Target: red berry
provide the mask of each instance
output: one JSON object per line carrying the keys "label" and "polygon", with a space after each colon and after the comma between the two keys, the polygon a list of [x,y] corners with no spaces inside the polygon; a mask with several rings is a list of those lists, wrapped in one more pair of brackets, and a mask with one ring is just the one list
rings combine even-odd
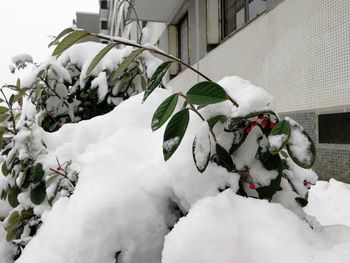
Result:
{"label": "red berry", "polygon": [[250,126],[248,127],[247,127],[245,131],[247,131],[245,132],[249,134],[251,132],[252,128]]}
{"label": "red berry", "polygon": [[251,126],[253,127],[257,125],[257,122],[256,121],[252,121],[251,123],[250,121]]}
{"label": "red berry", "polygon": [[252,189],[252,190],[256,189],[256,187],[254,183],[252,183],[254,182],[250,183],[250,189]]}
{"label": "red berry", "polygon": [[55,169],[58,171],[62,170],[61,169],[61,167],[59,166]]}
{"label": "red berry", "polygon": [[267,123],[267,121],[266,120],[262,120],[261,123],[261,124],[262,127],[266,127]]}
{"label": "red berry", "polygon": [[275,123],[271,122],[270,124],[270,128],[272,129],[277,125]]}

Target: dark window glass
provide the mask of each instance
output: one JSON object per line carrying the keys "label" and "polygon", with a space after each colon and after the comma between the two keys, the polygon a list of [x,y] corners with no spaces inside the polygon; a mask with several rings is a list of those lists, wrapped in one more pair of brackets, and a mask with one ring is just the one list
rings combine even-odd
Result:
{"label": "dark window glass", "polygon": [[[183,19],[182,19],[178,25],[178,40],[179,58],[182,60],[186,63],[188,64],[189,62],[189,52],[188,33],[188,18],[187,13]],[[185,67],[181,65],[181,70],[185,69]]]}
{"label": "dark window glass", "polygon": [[263,12],[266,8],[266,0],[221,0],[222,6],[222,36],[223,38],[241,27],[250,20],[254,18]]}
{"label": "dark window glass", "polygon": [[325,114],[319,115],[318,119],[319,129],[319,143],[340,144],[350,144],[350,112],[345,113]]}
{"label": "dark window glass", "polygon": [[103,9],[108,9],[108,1],[101,1],[100,4],[100,8]]}
{"label": "dark window glass", "polygon": [[104,20],[101,20],[101,29],[108,29],[108,21]]}

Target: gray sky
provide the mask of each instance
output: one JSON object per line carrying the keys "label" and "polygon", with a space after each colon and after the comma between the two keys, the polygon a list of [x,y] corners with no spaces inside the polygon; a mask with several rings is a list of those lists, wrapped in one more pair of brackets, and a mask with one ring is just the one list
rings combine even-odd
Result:
{"label": "gray sky", "polygon": [[12,57],[17,54],[22,53],[26,53],[31,55],[35,62],[40,62],[48,56],[50,52],[47,47],[50,40],[48,36],[57,34],[64,29],[72,25],[72,21],[75,17],[75,11],[98,12],[98,0],[0,0],[0,83],[9,83],[15,80],[8,68]]}

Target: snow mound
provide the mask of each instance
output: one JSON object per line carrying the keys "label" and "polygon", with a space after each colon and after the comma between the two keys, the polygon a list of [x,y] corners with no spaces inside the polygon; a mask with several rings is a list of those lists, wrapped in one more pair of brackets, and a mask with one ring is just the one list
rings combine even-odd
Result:
{"label": "snow mound", "polygon": [[209,197],[198,202],[191,209],[187,217],[182,218],[170,233],[166,237],[162,257],[162,263],[207,263],[230,263],[234,262],[249,263],[255,263],[268,262],[272,263],[287,262],[309,262],[331,262],[344,263],[349,261],[350,253],[350,228],[343,226],[324,227],[319,231],[312,230],[306,223],[302,221],[293,213],[279,205],[260,200],[238,196],[228,190],[215,197]]}
{"label": "snow mound", "polygon": [[[116,262],[130,263],[213,262],[296,262],[329,262],[331,255],[337,263],[350,256],[349,229],[345,227],[335,226],[313,231],[294,214],[280,205],[250,198],[242,198],[234,195],[238,188],[239,176],[211,163],[202,175],[197,171],[192,158],[192,143],[202,123],[198,116],[192,113],[187,131],[178,149],[169,161],[163,162],[162,144],[165,126],[153,133],[150,128],[153,113],[162,101],[170,95],[169,91],[157,88],[145,103],[141,104],[143,94],[133,96],[105,115],[75,124],[67,124],[55,133],[46,133],[39,127],[33,127],[33,136],[47,145],[46,158],[37,160],[47,168],[56,167],[56,157],[62,162],[72,160],[72,165],[79,173],[79,180],[71,198],[62,198],[53,205],[52,209],[42,214],[43,225],[24,249],[17,263],[75,263]],[[266,92],[237,77],[230,77],[220,82],[240,104],[250,104],[251,109],[259,110],[267,108],[272,99]],[[220,111],[232,110],[232,104],[226,107],[224,102],[216,108]],[[252,149],[253,154],[241,162],[251,162],[256,150]],[[246,113],[237,109],[230,113],[237,116]],[[231,188],[220,195],[219,189]],[[202,110],[210,115],[209,106]],[[256,140],[256,134],[248,140]],[[176,224],[178,218],[183,215],[182,219]],[[266,172],[267,176],[276,176]]]}
{"label": "snow mound", "polygon": [[350,185],[332,179],[328,182],[324,181],[318,181],[315,187],[312,187],[309,193],[309,202],[308,206],[304,209],[307,213],[316,217],[322,225],[341,224],[346,225],[350,227],[350,211],[349,207],[350,201]]}

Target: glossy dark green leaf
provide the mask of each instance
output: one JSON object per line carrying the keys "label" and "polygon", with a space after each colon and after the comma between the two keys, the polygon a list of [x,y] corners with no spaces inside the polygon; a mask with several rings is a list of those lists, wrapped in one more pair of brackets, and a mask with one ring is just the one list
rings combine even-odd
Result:
{"label": "glossy dark green leaf", "polygon": [[46,186],[44,181],[41,181],[40,183],[31,189],[30,194],[30,198],[33,204],[38,205],[40,205],[44,200],[46,196]]}
{"label": "glossy dark green leaf", "polygon": [[223,147],[220,144],[216,143],[216,153],[219,159],[220,165],[221,165],[226,168],[229,172],[233,171],[235,167],[233,163],[232,158],[229,152]]}
{"label": "glossy dark green leaf", "polygon": [[144,48],[141,48],[134,50],[130,55],[126,57],[116,70],[111,73],[111,79],[114,81],[118,78],[122,76],[127,71],[130,64],[135,61],[135,59],[146,49]]}
{"label": "glossy dark green leaf", "polygon": [[[269,140],[269,147],[268,147],[271,154],[276,154],[280,152],[287,144],[291,134],[291,128],[290,124],[287,120],[283,120],[283,121],[277,123],[277,125],[272,129],[268,138]],[[277,140],[280,142],[277,144],[270,144],[271,140],[272,142],[273,140]]]}
{"label": "glossy dark green leaf", "polygon": [[192,149],[192,153],[195,165],[197,169],[200,173],[203,173],[206,169],[209,163],[211,155],[211,145],[210,136],[207,129],[207,133],[206,136],[201,136],[197,134],[193,142]]}
{"label": "glossy dark green leaf", "polygon": [[158,87],[162,80],[165,74],[171,65],[172,63],[172,61],[169,61],[162,63],[156,70],[152,76],[148,83],[148,87],[144,93],[143,102],[147,99],[150,94],[154,91],[156,87]]}
{"label": "glossy dark green leaf", "polygon": [[[300,159],[302,158],[302,156],[293,150],[295,145],[293,145],[291,141],[292,141],[293,131],[292,132],[291,140],[288,142],[287,147],[288,152],[293,161],[299,166],[305,169],[310,169],[313,165],[316,159],[316,148],[312,139],[308,133],[304,130],[300,133],[306,138],[309,143],[307,146],[307,144],[303,145],[298,145],[299,150],[302,148],[305,153],[307,153],[308,158],[304,159]],[[294,131],[297,132],[301,132],[299,131]]]}
{"label": "glossy dark green leaf", "polygon": [[196,105],[206,105],[218,103],[223,101],[228,100],[228,96],[225,90],[218,84],[214,82],[208,81],[203,81],[195,85],[186,93],[186,97],[189,102]]}
{"label": "glossy dark green leaf", "polygon": [[87,76],[89,76],[93,70],[106,54],[113,48],[118,44],[116,43],[111,43],[103,48],[95,57],[90,64],[87,70],[86,75]]}
{"label": "glossy dark green leaf", "polygon": [[307,206],[308,202],[306,199],[300,197],[296,197],[295,199],[298,204],[302,207],[303,207]]}
{"label": "glossy dark green leaf", "polygon": [[68,28],[67,28],[60,32],[54,40],[50,43],[48,47],[51,47],[53,45],[58,44],[59,39],[60,39],[73,31],[74,31],[74,29],[70,27]]}
{"label": "glossy dark green leaf", "polygon": [[281,168],[281,164],[282,165],[280,156],[277,154],[275,155],[271,154],[268,150],[264,151],[263,152],[261,148],[259,148],[258,153],[259,158],[265,169],[270,170],[277,170]]}
{"label": "glossy dark green leaf", "polygon": [[176,107],[178,99],[178,94],[173,94],[163,101],[159,106],[155,112],[152,119],[152,130],[154,131],[158,129],[169,119]]}
{"label": "glossy dark green leaf", "polygon": [[281,176],[281,171],[279,171],[279,175],[276,178],[276,179],[271,180],[271,182],[269,186],[260,187],[255,190],[258,192],[260,200],[261,199],[265,199],[270,200],[277,191],[281,190],[280,184],[281,182],[282,174]]}
{"label": "glossy dark green leaf", "polygon": [[219,115],[215,116],[207,120],[207,122],[209,126],[209,127],[213,128],[216,124],[216,123],[220,121],[221,122],[225,122],[227,118],[225,115]]}
{"label": "glossy dark green leaf", "polygon": [[187,108],[176,113],[170,120],[167,125],[164,133],[163,142],[163,155],[166,162],[174,153],[177,149],[181,142],[186,131],[189,121],[189,109]]}
{"label": "glossy dark green leaf", "polygon": [[52,56],[58,56],[74,44],[81,40],[82,39],[90,35],[90,33],[86,31],[82,30],[78,30],[70,33],[69,35],[65,36],[63,40],[57,45],[52,54]]}
{"label": "glossy dark green leaf", "polygon": [[41,163],[38,163],[31,167],[30,174],[30,180],[34,183],[38,183],[43,180],[45,173],[43,169],[43,167]]}

